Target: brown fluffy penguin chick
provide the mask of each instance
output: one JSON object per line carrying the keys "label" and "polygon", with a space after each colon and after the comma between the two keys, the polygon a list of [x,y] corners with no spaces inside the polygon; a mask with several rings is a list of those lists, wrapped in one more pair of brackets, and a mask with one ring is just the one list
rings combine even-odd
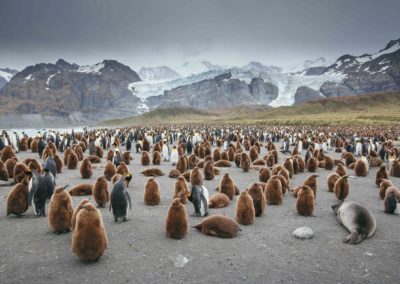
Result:
{"label": "brown fluffy penguin chick", "polygon": [[8,181],[9,177],[7,168],[5,163],[1,161],[0,162],[0,180],[4,181]]}
{"label": "brown fluffy penguin chick", "polygon": [[196,156],[197,155],[194,154],[190,155],[190,156],[188,160],[189,164],[188,162],[188,167],[189,169],[193,169],[196,165],[197,166],[198,161]]}
{"label": "brown fluffy penguin chick", "polygon": [[30,144],[28,144],[32,152],[33,153],[37,153],[38,151],[38,139],[33,139]]}
{"label": "brown fluffy penguin chick", "polygon": [[98,207],[102,207],[104,208],[109,201],[110,197],[109,192],[109,186],[108,182],[104,176],[99,176],[101,177],[98,177],[92,189],[92,194],[94,199],[97,204]]}
{"label": "brown fluffy penguin chick", "polygon": [[121,175],[127,174],[129,173],[129,169],[127,165],[123,162],[121,161],[116,170],[116,174],[120,174]]}
{"label": "brown fluffy penguin chick", "polygon": [[68,147],[64,152],[63,157],[63,161],[65,166],[69,165],[68,164],[68,157],[73,151],[72,149]]}
{"label": "brown fluffy penguin chick", "polygon": [[[14,183],[21,183],[25,177],[27,172],[28,173],[31,172],[31,169],[23,163],[17,163],[14,168],[13,179],[14,179]],[[1,161],[0,163],[1,165]]]}
{"label": "brown fluffy penguin chick", "polygon": [[120,180],[122,176],[121,174],[115,174],[111,179],[111,183],[114,184]]}
{"label": "brown fluffy penguin chick", "polygon": [[62,172],[62,168],[63,164],[61,159],[59,155],[57,155],[57,154],[53,156],[54,161],[56,165],[56,167],[57,173],[61,173]]}
{"label": "brown fluffy penguin chick", "polygon": [[4,147],[1,153],[1,158],[0,158],[3,163],[4,163],[9,159],[15,156],[15,154],[13,148],[9,145],[8,145]]}
{"label": "brown fluffy penguin chick", "polygon": [[77,156],[79,161],[82,161],[84,156],[82,147],[80,145],[76,145],[75,150],[74,148],[74,152],[75,152]]}
{"label": "brown fluffy penguin chick", "polygon": [[148,152],[144,151],[143,150],[141,158],[141,162],[142,166],[148,166],[150,163],[150,157]]}
{"label": "brown fluffy penguin chick", "polygon": [[202,185],[203,183],[203,182],[200,170],[198,167],[195,167],[190,173],[190,182],[192,186],[198,185]]}
{"label": "brown fluffy penguin chick", "polygon": [[382,200],[384,200],[386,193],[386,192],[388,188],[393,186],[393,184],[389,179],[386,179],[382,180],[380,184],[379,195]]}
{"label": "brown fluffy penguin chick", "polygon": [[144,194],[144,203],[147,205],[151,205],[151,206],[160,204],[160,199],[161,201],[160,194],[160,187],[158,183],[154,178],[149,178],[145,185]]}
{"label": "brown fluffy penguin chick", "polygon": [[281,181],[278,176],[274,175],[268,181],[266,185],[265,195],[267,204],[272,205],[281,205],[283,200],[282,185]]}
{"label": "brown fluffy penguin chick", "polygon": [[336,168],[336,173],[340,176],[346,176],[347,174],[347,173],[346,169],[344,165],[338,164]]}
{"label": "brown fluffy penguin chick", "polygon": [[291,158],[286,158],[283,164],[283,165],[287,170],[289,173],[289,177],[292,178],[294,174],[294,172],[293,163]]}
{"label": "brown fluffy penguin chick", "polygon": [[107,161],[103,174],[105,178],[109,181],[110,181],[112,177],[116,174],[116,168],[114,164],[110,161]]}
{"label": "brown fluffy penguin chick", "polygon": [[305,182],[304,180],[304,185],[305,185],[309,186],[312,190],[314,195],[314,199],[316,200],[317,190],[317,177],[319,177],[319,175],[313,174],[306,178]]}
{"label": "brown fluffy penguin chick", "polygon": [[244,225],[249,225],[254,223],[255,219],[255,211],[252,197],[245,191],[242,191],[239,196],[237,200],[235,212],[236,220],[239,224]]}
{"label": "brown fluffy penguin chick", "polygon": [[80,172],[82,179],[90,179],[93,174],[91,163],[89,159],[87,158],[85,158],[82,162],[80,168]]}
{"label": "brown fluffy penguin chick", "polygon": [[236,153],[234,156],[234,160],[236,167],[240,168],[238,167],[240,167],[241,159],[241,153]]}
{"label": "brown fluffy penguin chick", "polygon": [[167,217],[165,222],[166,230],[166,236],[170,238],[177,239],[181,239],[188,235],[188,230],[189,223],[188,216],[184,205],[181,203],[179,198],[175,198],[172,203],[168,210]]}
{"label": "brown fluffy penguin chick", "polygon": [[398,160],[394,160],[392,164],[391,171],[390,170],[390,175],[394,177],[400,177],[400,161]]}
{"label": "brown fluffy penguin chick", "polygon": [[253,183],[249,185],[249,186],[246,190],[249,195],[250,195],[252,199],[255,212],[255,216],[258,217],[262,216],[265,210],[266,202],[265,194],[264,193],[262,186],[258,183]]}
{"label": "brown fluffy penguin chick", "polygon": [[315,201],[313,192],[309,186],[305,185],[303,185],[301,190],[298,193],[296,201],[296,209],[299,215],[306,216],[310,216],[313,214]]}
{"label": "brown fluffy penguin chick", "polygon": [[95,163],[101,163],[101,159],[99,157],[95,155],[90,155],[86,157],[88,158],[86,159],[90,159],[89,160],[92,164]]}
{"label": "brown fluffy penguin chick", "polygon": [[348,176],[342,176],[344,177],[340,177],[336,182],[334,186],[334,192],[337,199],[341,201],[345,199],[348,196],[349,192],[349,185]]}
{"label": "brown fluffy penguin chick", "polygon": [[389,187],[386,192],[384,202],[384,211],[385,213],[394,214],[397,206],[397,203],[400,202],[400,191],[398,188],[394,187]]}
{"label": "brown fluffy penguin chick", "polygon": [[221,238],[232,238],[236,236],[241,229],[235,220],[229,217],[221,215],[213,215],[205,218],[200,223],[195,226],[195,228],[205,235],[215,236]]}
{"label": "brown fluffy penguin chick", "polygon": [[305,168],[305,163],[304,159],[300,156],[298,156],[297,159],[298,167],[298,171],[302,173],[304,172]]}
{"label": "brown fluffy penguin chick", "polygon": [[[230,160],[230,159],[229,155],[227,151],[225,151],[221,153],[221,160],[231,161]],[[232,156],[232,162],[233,160],[233,154]]]}
{"label": "brown fluffy penguin chick", "polygon": [[92,195],[92,191],[93,185],[89,184],[79,184],[72,187],[68,190],[68,193],[72,196],[77,196]]}
{"label": "brown fluffy penguin chick", "polygon": [[21,183],[17,183],[12,189],[8,195],[7,200],[7,216],[11,215],[9,214],[14,214],[20,217],[23,213],[27,211],[29,207],[28,201],[28,197],[29,189],[28,190],[29,181],[31,177],[31,173],[28,173],[24,178]]}
{"label": "brown fluffy penguin chick", "polygon": [[333,170],[334,166],[334,162],[332,158],[328,156],[326,156],[324,157],[325,167],[324,166],[325,170]]}
{"label": "brown fluffy penguin chick", "polygon": [[152,161],[153,165],[160,165],[161,163],[161,156],[160,152],[156,151],[154,153],[153,151],[152,157]]}
{"label": "brown fluffy penguin chick", "polygon": [[6,169],[7,167],[8,176],[9,178],[13,178],[14,170],[15,165],[19,162],[18,161],[16,157],[13,157],[9,159],[5,162]]}
{"label": "brown fluffy penguin chick", "polygon": [[78,165],[78,157],[76,153],[72,151],[68,156],[67,161],[67,168],[70,169],[76,169]]}
{"label": "brown fluffy penguin chick", "polygon": [[72,235],[72,252],[82,259],[85,260],[97,261],[103,254],[107,246],[107,238],[100,211],[96,209],[94,205],[90,203],[87,203],[80,206],[84,207],[80,209],[76,217],[76,222],[75,229]]}
{"label": "brown fluffy penguin chick", "polygon": [[269,179],[271,176],[271,172],[269,168],[264,167],[260,169],[259,174],[259,181],[262,182],[267,183]]}
{"label": "brown fluffy penguin chick", "polygon": [[43,151],[41,158],[42,160],[46,160],[48,157],[53,156],[53,152],[51,148],[48,146],[47,145]]}
{"label": "brown fluffy penguin chick", "polygon": [[112,149],[110,149],[107,154],[107,160],[109,161],[113,161],[115,153],[114,152]]}
{"label": "brown fluffy penguin chick", "polygon": [[253,166],[264,166],[266,165],[266,161],[263,159],[258,159],[253,162]]}
{"label": "brown fluffy penguin chick", "polygon": [[186,157],[183,155],[181,155],[178,160],[177,165],[176,163],[176,168],[181,174],[187,171],[188,169],[188,165]]}
{"label": "brown fluffy penguin chick", "polygon": [[229,173],[225,173],[220,182],[219,189],[218,187],[219,192],[226,195],[231,200],[232,200],[235,194],[235,186],[234,182],[230,176]]}
{"label": "brown fluffy penguin chick", "polygon": [[251,162],[253,162],[258,159],[258,148],[256,146],[252,146],[249,151],[249,155]]}
{"label": "brown fluffy penguin chick", "polygon": [[65,187],[57,187],[54,191],[50,200],[48,218],[49,222],[49,226],[53,229],[56,234],[59,234],[65,232],[69,232],[71,229],[71,221],[73,213],[72,200],[70,194],[64,191]]}
{"label": "brown fluffy penguin chick", "polygon": [[307,162],[307,170],[310,172],[316,172],[316,171],[318,167],[318,160],[316,158],[312,157],[310,157]]}
{"label": "brown fluffy penguin chick", "polygon": [[229,206],[230,202],[230,201],[229,197],[225,194],[218,192],[214,194],[209,198],[209,208],[221,208]]}
{"label": "brown fluffy penguin chick", "polygon": [[229,161],[225,160],[220,160],[216,162],[215,165],[217,167],[231,167],[231,163]]}
{"label": "brown fluffy penguin chick", "polygon": [[99,146],[96,146],[95,155],[99,157],[101,159],[103,158],[104,152],[103,148]]}
{"label": "brown fluffy penguin chick", "polygon": [[355,162],[354,171],[356,176],[361,177],[366,177],[368,174],[368,170],[366,164],[363,160],[358,160]]}
{"label": "brown fluffy penguin chick", "polygon": [[251,163],[250,161],[250,157],[245,153],[241,153],[241,160],[240,165],[243,172],[248,172],[250,168]]}
{"label": "brown fluffy penguin chick", "polygon": [[213,156],[212,157],[214,162],[216,162],[220,160],[221,158],[221,153],[219,149],[215,149],[213,153]]}
{"label": "brown fluffy penguin chick", "polygon": [[341,177],[336,173],[331,173],[327,178],[327,182],[328,192],[334,192],[334,188],[336,181]]}
{"label": "brown fluffy penguin chick", "polygon": [[213,180],[214,178],[213,162],[211,161],[209,161],[204,164],[203,173],[204,171],[204,176],[205,180]]}
{"label": "brown fluffy penguin chick", "polygon": [[169,173],[168,177],[169,176],[171,178],[175,178],[179,177],[181,173],[177,170],[176,169],[172,169]]}
{"label": "brown fluffy penguin chick", "polygon": [[189,188],[188,184],[186,180],[183,176],[179,176],[177,179],[177,181],[175,183],[174,194],[173,198],[179,198],[182,204],[186,204],[189,192]]}
{"label": "brown fluffy penguin chick", "polygon": [[126,163],[124,164],[129,165],[131,160],[133,160],[133,157],[132,157],[130,152],[129,151],[125,151],[122,155],[122,160]]}
{"label": "brown fluffy penguin chick", "polygon": [[35,170],[40,173],[42,172],[42,167],[41,165],[37,160],[33,159],[29,162],[28,167],[31,171],[34,170]]}
{"label": "brown fluffy penguin chick", "polygon": [[344,158],[345,160],[345,164],[347,167],[351,164],[356,162],[356,159],[353,154],[349,152],[345,152],[344,154],[343,152],[342,159]]}
{"label": "brown fluffy penguin chick", "polygon": [[389,179],[387,169],[386,171],[386,166],[384,165],[383,164],[377,172],[376,175],[375,184],[379,187],[382,180],[387,179],[385,180]]}

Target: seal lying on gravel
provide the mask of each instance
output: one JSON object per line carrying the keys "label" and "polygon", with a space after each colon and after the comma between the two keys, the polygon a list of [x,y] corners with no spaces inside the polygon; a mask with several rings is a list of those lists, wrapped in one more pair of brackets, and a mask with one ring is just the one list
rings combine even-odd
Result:
{"label": "seal lying on gravel", "polygon": [[376,219],[368,209],[359,204],[355,202],[340,202],[339,204],[331,206],[333,210],[337,215],[339,223],[343,225],[351,234],[344,238],[343,242],[353,244],[357,244],[370,237],[373,235],[376,229]]}

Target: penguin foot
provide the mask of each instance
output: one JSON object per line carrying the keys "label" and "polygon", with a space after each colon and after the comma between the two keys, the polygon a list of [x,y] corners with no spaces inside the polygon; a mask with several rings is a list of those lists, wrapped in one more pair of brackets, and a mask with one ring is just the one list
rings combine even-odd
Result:
{"label": "penguin foot", "polygon": [[193,217],[201,217],[201,213],[200,213],[195,212],[190,215]]}
{"label": "penguin foot", "polygon": [[128,222],[130,220],[126,218],[126,217],[124,218],[123,218],[122,222]]}

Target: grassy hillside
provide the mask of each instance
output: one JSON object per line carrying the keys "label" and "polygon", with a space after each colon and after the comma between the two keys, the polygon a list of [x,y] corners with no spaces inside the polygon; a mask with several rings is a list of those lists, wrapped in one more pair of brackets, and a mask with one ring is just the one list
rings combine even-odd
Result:
{"label": "grassy hillside", "polygon": [[114,120],[101,123],[101,125],[116,125],[125,126],[143,124],[178,123],[233,123],[256,124],[281,125],[370,125],[377,124],[381,125],[398,124],[400,120],[400,93],[389,93],[385,94],[377,94],[352,97],[345,97],[325,99],[306,103],[300,105],[274,108],[266,106],[253,106],[237,107],[226,109],[203,111],[187,108],[158,109],[144,114],[140,116],[119,120]]}

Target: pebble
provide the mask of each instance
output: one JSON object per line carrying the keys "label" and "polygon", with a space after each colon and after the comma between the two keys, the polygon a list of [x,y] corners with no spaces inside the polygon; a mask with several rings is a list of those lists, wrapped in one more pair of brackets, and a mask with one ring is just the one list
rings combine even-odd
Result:
{"label": "pebble", "polygon": [[302,239],[311,239],[314,235],[314,233],[312,229],[308,227],[300,227],[293,231],[292,235],[297,238]]}

